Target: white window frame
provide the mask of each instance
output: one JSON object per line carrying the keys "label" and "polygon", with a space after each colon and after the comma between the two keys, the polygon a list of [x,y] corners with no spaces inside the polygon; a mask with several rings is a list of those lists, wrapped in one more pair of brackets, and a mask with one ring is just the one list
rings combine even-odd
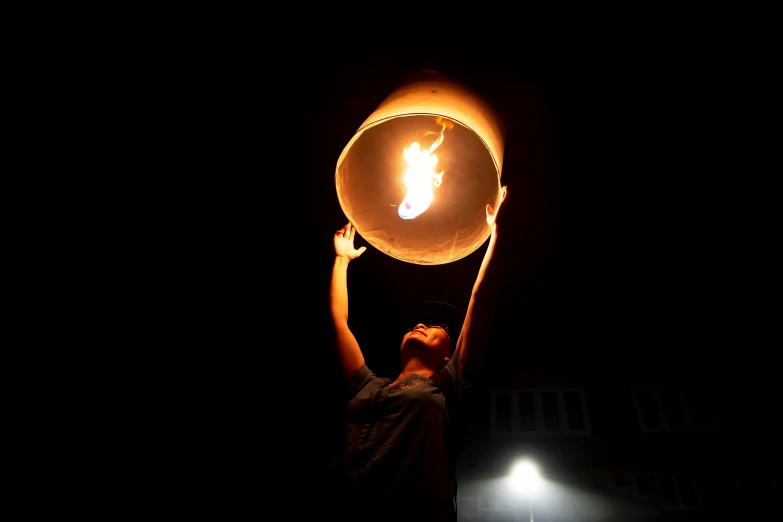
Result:
{"label": "white window frame", "polygon": [[[538,388],[534,389],[493,389],[491,393],[491,436],[503,438],[565,436],[580,437],[592,435],[592,429],[585,396],[584,389],[580,388]],[[584,428],[577,430],[569,428],[564,396],[568,392],[577,392],[580,398],[581,411],[584,421]],[[533,394],[535,422],[535,430],[522,430],[519,414],[519,402],[518,398],[520,394]],[[558,417],[560,428],[556,429],[546,429],[542,399],[542,394],[556,392]],[[502,394],[511,395],[511,417],[512,425],[510,431],[497,429],[497,396]]]}
{"label": "white window frame", "polygon": [[[697,425],[694,421],[689,405],[684,398],[681,387],[668,385],[636,385],[631,388],[631,392],[639,428],[643,434],[656,433],[678,433],[696,431],[734,430],[740,429],[741,421],[738,417],[736,424],[731,426],[723,425],[720,421],[716,411],[716,406],[711,398],[704,388],[700,387],[698,391],[707,406],[710,423],[706,425]],[[677,428],[671,427],[661,399],[661,391],[664,387],[676,389],[678,402],[685,421],[685,426]],[[656,412],[660,421],[660,427],[650,427],[645,425],[639,398],[639,390],[648,390],[652,392]],[[737,416],[738,412],[734,411]]]}

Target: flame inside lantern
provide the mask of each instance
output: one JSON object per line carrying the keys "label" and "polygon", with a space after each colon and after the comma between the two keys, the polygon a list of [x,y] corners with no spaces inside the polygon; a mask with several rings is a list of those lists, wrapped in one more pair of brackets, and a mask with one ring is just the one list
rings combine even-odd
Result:
{"label": "flame inside lantern", "polygon": [[[453,127],[452,123],[438,116],[435,121],[442,127],[438,139],[427,149],[421,149],[419,142],[414,142],[408,147],[404,149],[403,154],[408,166],[403,178],[409,191],[399,207],[398,214],[403,219],[414,219],[428,209],[434,197],[433,188],[437,188],[442,184],[443,171],[437,173],[433,170],[439,159],[433,153],[443,142],[445,130]],[[435,132],[428,132],[427,134],[435,134]]]}

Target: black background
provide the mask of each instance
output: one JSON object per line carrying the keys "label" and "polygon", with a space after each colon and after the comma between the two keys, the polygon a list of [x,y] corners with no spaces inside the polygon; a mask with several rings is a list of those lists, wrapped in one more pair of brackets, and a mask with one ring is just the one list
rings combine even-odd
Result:
{"label": "black background", "polygon": [[[253,509],[270,501],[267,480],[301,503],[315,490],[335,418],[334,398],[339,384],[328,328],[327,288],[333,256],[332,234],[346,222],[336,197],[333,174],[338,156],[357,128],[406,75],[431,67],[476,89],[505,117],[508,126],[502,182],[510,188],[506,207],[514,258],[503,265],[507,283],[499,299],[489,374],[501,379],[534,369],[570,375],[615,376],[629,370],[656,375],[704,375],[771,389],[768,346],[759,331],[772,317],[756,296],[769,240],[744,222],[764,223],[770,208],[749,202],[746,116],[753,101],[753,66],[730,58],[731,44],[642,38],[635,42],[572,37],[536,41],[444,39],[345,42],[313,37],[294,47],[236,37],[213,46],[208,39],[160,65],[155,99],[161,121],[149,134],[169,139],[168,159],[143,178],[159,212],[145,218],[144,259],[151,290],[140,305],[156,328],[145,340],[146,364],[161,385],[141,419],[140,431],[157,434],[146,445],[158,472],[146,478],[171,485],[171,498],[192,509]],[[349,267],[350,324],[376,373],[395,374],[397,334],[388,327],[391,316],[422,300],[443,300],[465,310],[486,244],[468,257],[450,264],[426,268],[397,261],[371,248]]]}

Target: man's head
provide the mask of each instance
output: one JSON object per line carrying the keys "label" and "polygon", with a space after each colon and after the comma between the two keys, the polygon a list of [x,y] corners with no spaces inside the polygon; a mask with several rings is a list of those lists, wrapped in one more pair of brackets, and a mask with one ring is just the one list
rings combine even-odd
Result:
{"label": "man's head", "polygon": [[411,358],[416,358],[423,362],[432,369],[438,369],[449,361],[455,349],[464,319],[464,314],[454,306],[441,301],[424,301],[409,307],[398,317],[397,327],[402,335],[402,341],[400,347],[400,356],[403,367]]}
{"label": "man's head", "polygon": [[433,324],[417,323],[404,334],[401,345],[401,356],[403,361],[408,358],[415,357],[430,365],[437,367],[445,364],[449,361],[453,351],[452,344],[447,325],[443,324]]}

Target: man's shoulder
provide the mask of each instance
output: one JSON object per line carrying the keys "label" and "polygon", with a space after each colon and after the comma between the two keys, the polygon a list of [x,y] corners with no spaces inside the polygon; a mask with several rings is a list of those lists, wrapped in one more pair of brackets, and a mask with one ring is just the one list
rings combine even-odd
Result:
{"label": "man's shoulder", "polygon": [[383,386],[388,383],[391,379],[378,377],[364,364],[354,375],[348,384],[346,391],[351,398],[354,398],[364,393],[368,393],[373,390]]}

